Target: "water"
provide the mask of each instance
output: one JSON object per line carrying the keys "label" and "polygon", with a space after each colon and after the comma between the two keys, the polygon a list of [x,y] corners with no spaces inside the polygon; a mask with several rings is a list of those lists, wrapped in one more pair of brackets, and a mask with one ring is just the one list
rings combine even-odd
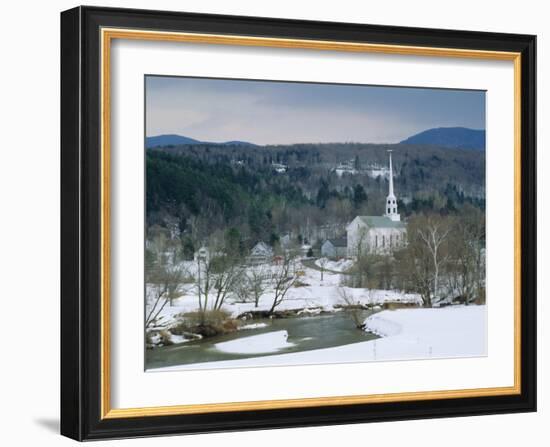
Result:
{"label": "water", "polygon": [[[316,316],[285,318],[287,319],[263,319],[251,320],[246,323],[266,323],[268,327],[240,331],[233,333],[185,343],[178,345],[169,346],[146,350],[146,369],[198,363],[240,359],[319,349],[346,345],[378,338],[374,335],[357,329],[351,317],[346,311],[336,313]],[[255,335],[263,334],[286,329],[288,333],[288,342],[294,343],[294,346],[285,348],[276,352],[261,354],[238,354],[222,352],[213,347],[218,343]],[[362,321],[372,313],[372,311],[361,311],[360,320]]]}

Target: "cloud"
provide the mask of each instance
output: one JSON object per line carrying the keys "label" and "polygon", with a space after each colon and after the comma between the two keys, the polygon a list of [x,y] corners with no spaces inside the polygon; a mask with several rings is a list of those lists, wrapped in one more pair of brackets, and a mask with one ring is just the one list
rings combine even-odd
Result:
{"label": "cloud", "polygon": [[261,144],[283,144],[305,142],[397,142],[415,133],[432,127],[457,126],[485,128],[485,94],[481,91],[473,91],[324,84],[166,77],[147,77],[146,97],[146,135],[174,133],[208,141],[245,140]]}

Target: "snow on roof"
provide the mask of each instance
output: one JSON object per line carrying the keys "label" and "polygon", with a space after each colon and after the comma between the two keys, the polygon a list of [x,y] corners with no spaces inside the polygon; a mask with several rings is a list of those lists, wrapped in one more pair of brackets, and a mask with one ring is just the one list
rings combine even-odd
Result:
{"label": "snow on roof", "polygon": [[251,251],[253,254],[264,253],[271,253],[272,251],[271,247],[262,241],[260,241],[253,247]]}
{"label": "snow on roof", "polygon": [[394,221],[389,218],[385,216],[357,216],[363,223],[370,227],[387,228],[405,228],[405,223],[400,221]]}

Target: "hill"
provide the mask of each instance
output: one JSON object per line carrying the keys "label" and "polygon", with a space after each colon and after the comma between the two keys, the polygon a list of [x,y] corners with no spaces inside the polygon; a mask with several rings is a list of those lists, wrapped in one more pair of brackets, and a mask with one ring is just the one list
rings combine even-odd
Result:
{"label": "hill", "polygon": [[[400,213],[405,219],[412,214],[425,212],[460,213],[464,205],[485,209],[485,155],[484,151],[457,149],[427,145],[338,143],[265,146],[209,144],[204,143],[147,149],[147,226],[178,227],[179,231],[197,241],[211,234],[222,239],[231,233],[238,236],[240,246],[247,249],[260,240],[272,244],[287,233],[313,242],[329,237],[341,237],[347,224],[357,215],[382,215],[389,181],[382,172],[388,161],[388,149],[393,150],[393,166]],[[348,172],[338,175],[337,166],[353,166]]]}
{"label": "hill", "polygon": [[441,127],[426,130],[410,137],[400,142],[400,144],[429,145],[451,148],[485,151],[485,140],[486,134],[485,130],[479,130],[460,127],[451,127],[445,128]]}
{"label": "hill", "polygon": [[173,134],[164,134],[150,137],[146,137],[146,149],[172,146],[191,145],[218,144],[228,146],[233,146],[237,145],[242,146],[255,146],[254,144],[243,141],[230,141],[219,143],[206,142],[184,136]]}

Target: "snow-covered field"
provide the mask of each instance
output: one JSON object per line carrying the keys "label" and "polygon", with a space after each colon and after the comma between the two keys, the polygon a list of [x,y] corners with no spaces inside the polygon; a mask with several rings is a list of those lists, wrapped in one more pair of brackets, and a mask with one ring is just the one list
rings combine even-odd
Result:
{"label": "snow-covered field", "polygon": [[437,309],[402,309],[394,311],[385,311],[372,315],[365,320],[365,329],[382,337],[378,342],[381,354],[384,359],[395,359],[433,357],[464,357],[481,356],[487,354],[487,343],[486,306],[477,306],[453,306]]}
{"label": "snow-covered field", "polygon": [[[388,302],[421,304],[421,299],[419,295],[400,292],[401,291],[352,288],[341,286],[341,281],[343,274],[335,272],[348,270],[352,265],[352,261],[348,260],[340,260],[324,266],[334,272],[324,272],[322,282],[320,271],[301,265],[296,268],[302,273],[299,278],[301,286],[291,288],[277,310],[293,310],[306,309],[307,314],[309,308],[313,314],[322,311],[333,311],[344,303],[342,292],[356,304],[369,305],[380,305]],[[173,324],[179,314],[196,311],[199,307],[196,286],[192,284],[185,284],[181,291],[181,296],[173,301],[172,306],[166,304],[159,317],[158,326],[166,328]],[[222,308],[234,318],[246,312],[270,309],[273,302],[274,292],[268,289],[261,297],[258,307],[251,303],[236,302],[232,298],[228,298]],[[187,268],[188,273],[195,274],[196,266],[195,262],[189,262]]]}
{"label": "snow-covered field", "polygon": [[[378,312],[365,320],[366,330],[378,333],[382,338],[331,348],[262,357],[178,366],[155,369],[155,371],[162,371],[188,369],[236,368],[240,367],[353,362],[464,357],[477,357],[487,355],[487,343],[486,306],[454,306],[438,309],[402,309]],[[280,344],[279,338],[270,340]]]}

